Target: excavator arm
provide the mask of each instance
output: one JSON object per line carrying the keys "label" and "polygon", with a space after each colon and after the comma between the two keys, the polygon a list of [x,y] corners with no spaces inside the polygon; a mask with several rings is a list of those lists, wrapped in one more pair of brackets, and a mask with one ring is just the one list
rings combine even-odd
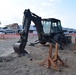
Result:
{"label": "excavator arm", "polygon": [[29,28],[32,20],[34,22],[37,30],[40,41],[42,38],[42,36],[41,36],[43,32],[43,27],[41,23],[41,17],[40,17],[33,13],[31,13],[29,9],[28,9],[24,11],[23,22],[23,27],[21,32],[20,33],[20,40],[19,41],[15,43],[13,47],[15,52],[20,55],[21,54],[25,54],[26,52],[26,50],[24,50],[27,43],[28,36]]}

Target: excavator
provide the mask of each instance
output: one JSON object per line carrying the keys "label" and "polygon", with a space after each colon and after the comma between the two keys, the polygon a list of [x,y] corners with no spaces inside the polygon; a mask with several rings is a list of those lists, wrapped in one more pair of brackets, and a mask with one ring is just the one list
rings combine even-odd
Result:
{"label": "excavator", "polygon": [[29,27],[30,29],[31,21],[35,24],[35,25],[38,35],[38,39],[39,43],[41,43],[43,45],[47,43],[47,42],[52,43],[54,42],[55,44],[57,42],[59,45],[61,49],[63,49],[61,44],[64,43],[71,43],[71,36],[67,36],[64,34],[64,30],[62,30],[61,21],[58,19],[54,18],[50,18],[44,19],[46,18],[43,19],[34,13],[31,12],[30,9],[25,9],[23,17],[23,24],[22,31],[20,31],[19,35],[20,33],[20,37],[19,41],[16,42],[13,46],[14,51],[18,54],[20,55],[23,54],[27,53],[27,51],[25,49],[28,39]]}

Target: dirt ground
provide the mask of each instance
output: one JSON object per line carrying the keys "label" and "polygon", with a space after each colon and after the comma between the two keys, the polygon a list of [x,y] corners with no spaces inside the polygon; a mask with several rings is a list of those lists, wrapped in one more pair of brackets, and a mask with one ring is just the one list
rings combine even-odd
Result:
{"label": "dirt ground", "polygon": [[[48,56],[49,48],[49,43],[48,43],[44,46],[40,45],[42,44],[37,44],[34,46],[29,46],[30,43],[35,41],[36,39],[37,41],[37,36],[29,36],[28,42],[26,47],[25,49],[30,53],[24,56],[18,57],[16,53],[14,53],[13,49],[13,45],[17,40],[18,42],[19,37],[12,38],[10,39],[11,38],[8,39],[0,40],[0,56],[1,54],[0,61],[0,75],[76,75],[76,54],[74,52],[74,46],[75,40],[74,38],[76,37],[72,37],[72,43],[67,45],[63,45],[64,49],[65,50],[60,50],[59,48],[59,53],[58,51],[60,57],[67,66],[59,66],[59,67],[61,71],[55,71],[52,66],[50,69],[48,69],[46,64],[43,66],[38,65],[42,62],[40,61],[42,61]],[[55,52],[55,48],[53,48],[53,53]]]}

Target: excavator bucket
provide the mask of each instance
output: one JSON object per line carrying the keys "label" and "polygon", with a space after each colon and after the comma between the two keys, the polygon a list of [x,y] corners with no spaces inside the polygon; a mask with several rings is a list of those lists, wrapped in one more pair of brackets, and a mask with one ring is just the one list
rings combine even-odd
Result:
{"label": "excavator bucket", "polygon": [[23,45],[22,44],[17,42],[17,44],[16,42],[13,46],[14,51],[19,55],[24,55],[29,53],[25,50],[24,49]]}
{"label": "excavator bucket", "polygon": [[20,48],[19,50],[20,46],[21,43],[15,43],[13,46],[14,51],[19,54],[21,53]]}

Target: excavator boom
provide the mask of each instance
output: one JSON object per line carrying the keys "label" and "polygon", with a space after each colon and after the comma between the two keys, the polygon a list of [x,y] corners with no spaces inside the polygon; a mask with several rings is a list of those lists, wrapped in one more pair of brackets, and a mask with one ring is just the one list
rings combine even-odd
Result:
{"label": "excavator boom", "polygon": [[20,40],[16,43],[15,43],[13,47],[16,53],[21,54],[25,53],[27,51],[24,50],[27,43],[28,36],[29,28],[32,20],[35,24],[37,29],[38,35],[40,35],[40,33],[43,33],[43,26],[41,24],[41,17],[40,17],[33,13],[31,13],[29,9],[24,11],[23,22],[23,28],[21,29],[23,29],[20,33]]}

